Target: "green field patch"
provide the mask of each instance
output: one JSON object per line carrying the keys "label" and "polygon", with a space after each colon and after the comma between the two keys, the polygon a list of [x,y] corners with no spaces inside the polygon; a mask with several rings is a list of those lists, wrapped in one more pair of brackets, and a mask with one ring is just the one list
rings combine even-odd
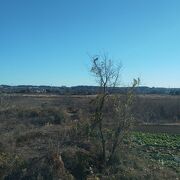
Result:
{"label": "green field patch", "polygon": [[149,159],[153,161],[157,162],[164,166],[167,166],[173,169],[177,172],[180,173],[180,135],[173,135],[162,133],[164,134],[154,134],[148,133],[134,132],[132,136],[133,142],[138,147],[139,152]]}

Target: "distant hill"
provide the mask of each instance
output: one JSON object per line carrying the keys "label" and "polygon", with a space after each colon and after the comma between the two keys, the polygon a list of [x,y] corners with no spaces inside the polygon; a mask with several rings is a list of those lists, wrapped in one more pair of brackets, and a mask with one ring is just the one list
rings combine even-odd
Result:
{"label": "distant hill", "polygon": [[[91,95],[96,94],[99,92],[100,88],[97,86],[77,86],[69,87],[63,86],[59,87],[51,86],[38,86],[26,85],[12,86],[4,85],[0,85],[0,92],[3,93],[32,93],[51,94],[58,94],[62,95],[69,94],[75,95],[73,94],[80,95]],[[141,94],[155,94],[174,95],[180,95],[180,88],[159,88],[142,86],[140,87],[135,88],[136,93]],[[126,92],[130,88],[126,87],[117,87],[115,88],[110,88],[108,89],[109,93],[120,93],[122,94]]]}

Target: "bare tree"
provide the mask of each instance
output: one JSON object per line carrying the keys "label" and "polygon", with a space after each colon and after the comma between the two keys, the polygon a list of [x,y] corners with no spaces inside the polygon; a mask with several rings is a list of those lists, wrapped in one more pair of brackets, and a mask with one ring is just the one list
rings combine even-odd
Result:
{"label": "bare tree", "polygon": [[91,71],[95,76],[98,83],[101,88],[101,92],[102,94],[106,94],[107,92],[107,88],[110,87],[115,87],[119,84],[119,80],[121,67],[122,67],[120,63],[117,65],[114,64],[112,60],[108,58],[108,56],[104,54],[103,56],[99,56],[93,57],[92,62],[92,66]]}
{"label": "bare tree", "polygon": [[[128,92],[121,99],[119,96],[115,95],[110,95],[108,91],[110,88],[117,87],[119,84],[121,65],[115,65],[111,59],[110,59],[105,55],[101,56],[97,56],[92,58],[92,66],[91,71],[96,78],[98,85],[99,83],[100,91],[95,100],[95,111],[94,116],[91,122],[91,127],[92,131],[96,128],[99,134],[99,138],[101,143],[103,164],[105,165],[108,163],[110,163],[118,146],[120,141],[123,136],[130,128],[131,123],[133,118],[130,112],[131,108],[130,109],[132,102],[133,104],[133,88],[139,84],[139,78],[138,80],[134,80],[132,87],[128,89]],[[116,118],[116,121],[115,128],[111,129],[112,135],[112,136],[111,140],[108,139],[106,133],[105,129],[108,127],[104,127],[104,110],[103,110],[106,104],[108,99],[110,99],[113,103],[112,107],[114,114],[114,118]],[[107,156],[107,152],[108,150],[108,154]]]}

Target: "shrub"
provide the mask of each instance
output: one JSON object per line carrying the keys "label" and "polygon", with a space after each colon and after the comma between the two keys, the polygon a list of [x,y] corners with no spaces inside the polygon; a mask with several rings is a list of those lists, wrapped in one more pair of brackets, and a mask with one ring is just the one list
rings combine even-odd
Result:
{"label": "shrub", "polygon": [[75,178],[83,180],[86,180],[86,177],[91,173],[90,171],[92,164],[92,158],[88,152],[83,150],[71,149],[67,150],[62,153],[62,158],[64,162],[64,164],[66,168]]}

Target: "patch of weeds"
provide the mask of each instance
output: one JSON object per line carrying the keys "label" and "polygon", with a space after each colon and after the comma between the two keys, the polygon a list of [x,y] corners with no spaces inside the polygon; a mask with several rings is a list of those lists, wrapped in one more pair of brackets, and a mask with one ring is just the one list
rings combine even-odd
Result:
{"label": "patch of weeds", "polygon": [[92,165],[92,158],[88,152],[83,150],[78,150],[71,149],[64,151],[62,154],[62,158],[64,162],[64,164],[66,168],[74,177],[78,179],[85,180],[86,178],[90,173]]}

